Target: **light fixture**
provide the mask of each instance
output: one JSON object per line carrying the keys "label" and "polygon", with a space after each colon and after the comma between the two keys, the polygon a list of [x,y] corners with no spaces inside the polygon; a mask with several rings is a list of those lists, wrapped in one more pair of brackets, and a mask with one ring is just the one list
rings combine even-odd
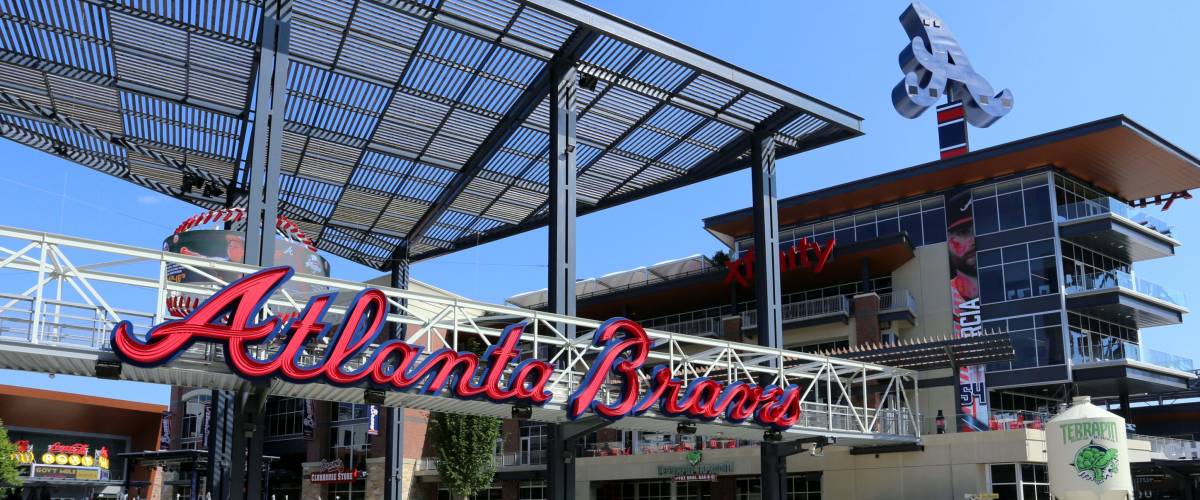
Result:
{"label": "light fixture", "polygon": [[782,441],[782,433],[777,430],[766,430],[763,435],[763,441],[773,443]]}
{"label": "light fixture", "polygon": [[514,405],[511,409],[511,418],[517,420],[528,420],[532,418],[532,407],[529,405]]}
{"label": "light fixture", "polygon": [[592,75],[586,74],[580,74],[578,84],[580,88],[591,91],[595,91],[598,83],[598,78]]}
{"label": "light fixture", "polygon": [[696,424],[688,422],[681,422],[677,424],[677,434],[682,435],[692,435],[696,434],[697,430]]}
{"label": "light fixture", "polygon": [[385,395],[384,391],[373,389],[365,389],[363,395],[363,400],[365,404],[372,405],[383,405],[385,401]]}
{"label": "light fixture", "polygon": [[115,380],[120,379],[122,368],[121,362],[114,360],[107,360],[101,359],[96,361],[94,368],[96,378]]}

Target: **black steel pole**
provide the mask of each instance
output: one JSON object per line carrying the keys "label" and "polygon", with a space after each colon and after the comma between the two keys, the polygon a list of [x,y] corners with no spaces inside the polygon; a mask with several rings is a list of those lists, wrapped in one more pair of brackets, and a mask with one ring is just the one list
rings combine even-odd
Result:
{"label": "black steel pole", "polygon": [[[404,452],[404,412],[402,408],[388,407],[385,413],[387,423],[386,430],[385,477],[384,500],[399,500],[406,497],[403,482]],[[407,246],[401,246],[396,250],[389,263],[389,286],[395,289],[408,289],[409,263]],[[397,323],[391,331],[391,338],[402,339],[406,336],[405,325]],[[395,315],[401,314],[400,307],[391,306],[389,313]],[[398,305],[407,306],[406,301],[401,300]]]}
{"label": "black steel pole", "polygon": [[[576,112],[577,74],[572,60],[555,60],[551,71],[549,141],[549,176],[548,299],[549,312],[571,316],[576,314],[575,259],[576,187]],[[568,500],[574,498],[574,460],[567,455],[574,453],[573,446],[562,438],[561,429],[551,426],[547,465],[548,500]],[[567,338],[575,338],[574,325],[557,324],[556,328]]]}
{"label": "black steel pole", "polygon": [[[753,203],[754,254],[754,285],[756,300],[758,345],[771,348],[782,348],[782,326],[781,307],[779,229],[778,218],[774,139],[771,131],[756,131],[751,144],[752,161],[751,168]],[[763,442],[760,448],[760,479],[763,499],[777,499],[783,497],[784,462],[773,443]]]}

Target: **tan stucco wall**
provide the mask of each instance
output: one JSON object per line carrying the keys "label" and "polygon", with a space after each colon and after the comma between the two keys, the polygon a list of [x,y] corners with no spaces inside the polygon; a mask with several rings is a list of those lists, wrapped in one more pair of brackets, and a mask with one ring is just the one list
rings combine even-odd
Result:
{"label": "tan stucco wall", "polygon": [[[847,447],[829,446],[819,458],[803,453],[788,458],[788,472],[823,471],[823,497],[842,500],[957,499],[968,493],[984,492],[987,486],[986,465],[997,463],[1045,463],[1045,432],[1037,430],[967,433],[924,436],[925,451],[852,456]],[[578,458],[576,473],[578,499],[594,498],[593,481],[655,479],[658,464],[680,465],[687,462],[683,453],[609,457]],[[756,448],[704,450],[703,463],[712,464],[727,462],[733,465],[732,475],[759,475],[759,454]],[[1131,451],[1141,443],[1130,441]]]}
{"label": "tan stucco wall", "polygon": [[938,243],[915,248],[915,257],[892,273],[892,284],[894,289],[905,289],[910,291],[916,300],[918,310],[916,326],[909,327],[905,324],[898,329],[899,336],[903,339],[909,339],[950,335],[951,314],[950,275],[946,243]]}
{"label": "tan stucco wall", "polygon": [[837,322],[800,328],[784,329],[783,340],[785,346],[800,345],[833,340],[849,339],[851,345],[855,344],[854,325],[854,319],[850,318],[849,323]]}

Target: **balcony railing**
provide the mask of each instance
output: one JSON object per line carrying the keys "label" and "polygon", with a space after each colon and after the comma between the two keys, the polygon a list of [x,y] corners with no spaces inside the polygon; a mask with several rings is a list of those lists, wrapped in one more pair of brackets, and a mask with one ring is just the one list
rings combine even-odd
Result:
{"label": "balcony railing", "polygon": [[[837,296],[783,304],[781,308],[782,318],[784,322],[816,318],[837,315],[848,315],[850,311],[850,300],[844,296]],[[741,318],[741,325],[743,329],[757,327],[757,310],[742,311]]]}
{"label": "balcony railing", "polygon": [[[991,409],[989,416],[988,431],[1009,431],[1029,429],[1038,430],[1044,430],[1046,425],[1053,416],[1051,412],[1044,412],[1017,410],[1007,410]],[[931,435],[937,433],[937,417],[922,417],[922,435]],[[944,417],[946,432],[956,432],[955,416],[952,411]]]}
{"label": "balcony railing", "polygon": [[1127,435],[1127,440],[1138,440],[1150,442],[1151,448],[1151,452],[1161,453],[1169,459],[1184,460],[1195,459],[1200,458],[1200,442],[1192,440],[1136,434],[1131,433]]}
{"label": "balcony railing", "polygon": [[[544,465],[546,462],[546,455],[545,450],[534,450],[527,452],[515,452],[501,453],[494,455],[494,463],[497,468],[525,466],[532,465]],[[416,464],[416,471],[437,471],[438,457],[421,457]]]}
{"label": "balcony railing", "polygon": [[1121,288],[1157,299],[1182,307],[1186,307],[1186,294],[1170,289],[1123,271],[1114,270],[1101,272],[1082,274],[1066,274],[1066,290],[1068,294],[1096,290],[1104,290]]}
{"label": "balcony railing", "polygon": [[703,318],[665,323],[656,323],[652,320],[642,322],[644,327],[670,332],[689,335],[700,336],[712,336],[717,335],[720,331],[720,318],[712,317],[708,318]]}
{"label": "balcony railing", "polygon": [[1087,200],[1058,206],[1058,215],[1061,222],[1108,214],[1119,216],[1139,225],[1155,231],[1165,236],[1173,238],[1173,227],[1162,220],[1149,216],[1118,200],[1110,198],[1094,200]]}
{"label": "balcony railing", "polygon": [[893,290],[892,292],[880,294],[879,312],[883,313],[887,312],[908,311],[915,315],[917,311],[917,305],[915,297],[907,290]]}
{"label": "balcony railing", "polygon": [[1087,335],[1072,335],[1072,356],[1075,364],[1084,364],[1111,361],[1126,360],[1132,360],[1172,369],[1190,372],[1194,371],[1194,363],[1192,359],[1164,352],[1146,348],[1136,343],[1110,336],[1092,333]]}

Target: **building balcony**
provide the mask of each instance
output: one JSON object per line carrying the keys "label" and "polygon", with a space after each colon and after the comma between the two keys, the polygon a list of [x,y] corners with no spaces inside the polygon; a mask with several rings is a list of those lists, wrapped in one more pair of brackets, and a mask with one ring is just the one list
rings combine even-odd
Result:
{"label": "building balcony", "polygon": [[[546,450],[531,450],[533,451],[500,453],[494,455],[494,463],[498,471],[511,470],[539,470],[543,468],[546,462]],[[416,474],[421,475],[437,475],[438,457],[421,457],[416,464]]]}
{"label": "building balcony", "polygon": [[1095,273],[1065,275],[1067,308],[1118,323],[1132,324],[1139,328],[1178,324],[1182,322],[1183,314],[1188,312],[1185,295],[1123,271],[1107,271]]}
{"label": "building balcony", "polygon": [[1098,363],[1131,361],[1182,372],[1193,372],[1195,368],[1193,359],[1147,348],[1139,344],[1114,337],[1095,334],[1077,336],[1072,341],[1072,358],[1074,363],[1079,366]]}
{"label": "building balcony", "polygon": [[[850,299],[844,296],[836,296],[782,304],[781,311],[783,323],[791,327],[807,326],[827,323],[835,321],[847,321],[851,314]],[[741,312],[741,329],[751,329],[757,327],[757,310],[749,310]]]}
{"label": "building balcony", "polygon": [[901,289],[887,293],[879,294],[879,317],[881,321],[906,321],[911,324],[915,324],[917,316],[917,303],[915,298],[910,291]]}
{"label": "building balcony", "polygon": [[692,319],[679,319],[680,315],[656,318],[639,321],[644,328],[694,336],[709,337],[719,336],[721,329],[721,317],[703,317]]}
{"label": "building balcony", "polygon": [[1060,236],[1064,239],[1088,248],[1096,249],[1132,262],[1175,255],[1175,248],[1181,244],[1175,238],[1172,227],[1163,221],[1147,215],[1115,199],[1105,198],[1058,206],[1058,217]]}

